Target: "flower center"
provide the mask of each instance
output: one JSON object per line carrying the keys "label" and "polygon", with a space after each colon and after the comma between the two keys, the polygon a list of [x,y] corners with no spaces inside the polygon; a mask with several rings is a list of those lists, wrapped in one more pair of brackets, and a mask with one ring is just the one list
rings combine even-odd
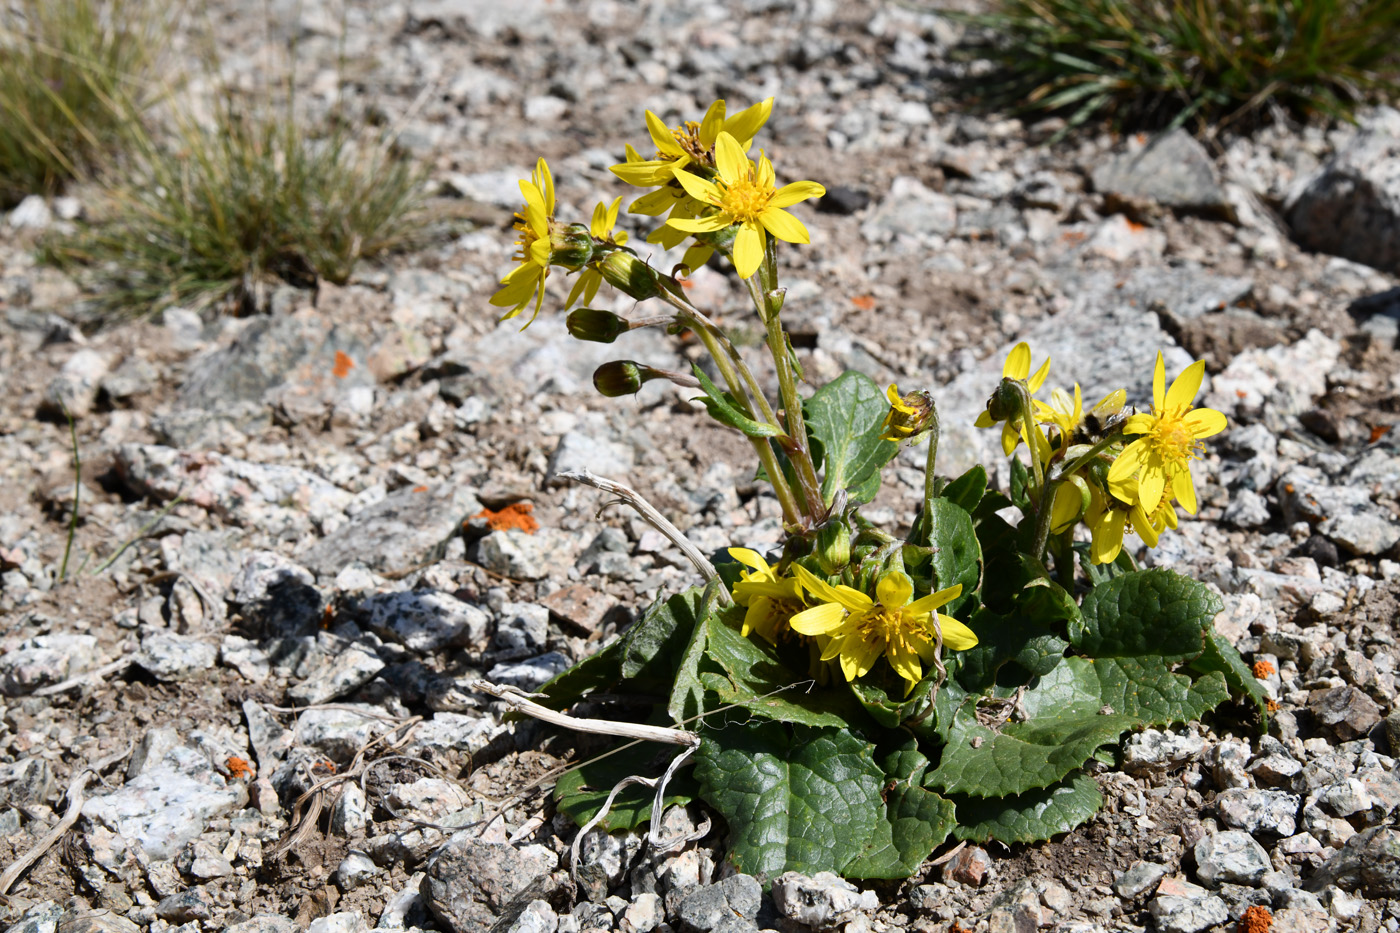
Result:
{"label": "flower center", "polygon": [[719,205],[722,211],[739,223],[756,221],[766,208],[774,193],[770,187],[760,186],[750,178],[741,178],[724,187]]}
{"label": "flower center", "polygon": [[1184,421],[1181,412],[1174,410],[1156,412],[1157,418],[1150,432],[1151,446],[1163,461],[1174,466],[1183,466],[1195,457],[1202,445]]}
{"label": "flower center", "polygon": [[[710,166],[714,165],[713,151],[704,145],[699,136],[700,124],[690,121],[671,129],[671,134],[676,142],[686,154],[693,160]],[[658,154],[658,159],[667,159],[664,155]]]}

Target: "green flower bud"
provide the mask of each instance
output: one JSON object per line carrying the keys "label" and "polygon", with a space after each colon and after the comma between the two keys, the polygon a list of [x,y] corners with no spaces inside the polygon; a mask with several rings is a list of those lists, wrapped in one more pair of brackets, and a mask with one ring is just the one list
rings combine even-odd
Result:
{"label": "green flower bud", "polygon": [[649,378],[647,372],[650,368],[631,361],[622,360],[605,363],[596,370],[593,376],[593,383],[596,390],[605,397],[616,397],[635,394]]}
{"label": "green flower bud", "polygon": [[987,405],[987,411],[994,421],[1005,421],[1018,414],[1021,406],[1021,397],[1017,385],[1017,381],[1009,378],[1003,378],[997,389],[989,399]]}
{"label": "green flower bud", "polygon": [[740,225],[732,225],[716,231],[692,234],[696,242],[728,253],[731,249]]}
{"label": "green flower bud", "polygon": [[625,319],[611,312],[588,308],[579,308],[569,313],[566,319],[566,327],[570,335],[579,340],[603,343],[613,343],[616,338],[630,329],[630,323]]}
{"label": "green flower bud", "polygon": [[813,553],[823,573],[828,576],[837,574],[850,563],[851,551],[851,535],[849,529],[843,521],[838,520],[829,523],[818,529]]}
{"label": "green flower bud", "polygon": [[551,224],[550,232],[551,264],[573,268],[577,268],[586,264],[592,259],[594,241],[588,226],[581,224],[572,224],[565,227]]}
{"label": "green flower bud", "polygon": [[625,294],[637,300],[643,300],[659,295],[662,289],[658,272],[633,254],[625,250],[611,250],[598,262],[597,267],[607,282]]}

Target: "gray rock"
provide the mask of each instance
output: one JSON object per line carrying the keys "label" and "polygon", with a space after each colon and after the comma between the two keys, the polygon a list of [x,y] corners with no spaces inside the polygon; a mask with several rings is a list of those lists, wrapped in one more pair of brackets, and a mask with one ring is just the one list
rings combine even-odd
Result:
{"label": "gray rock", "polygon": [[1124,746],[1124,770],[1134,774],[1145,774],[1181,766],[1199,756],[1205,747],[1205,739],[1193,734],[1166,733],[1151,728],[1130,737]]}
{"label": "gray rock", "polygon": [[1145,199],[1176,210],[1203,213],[1216,216],[1229,215],[1228,199],[1219,181],[1211,158],[1199,142],[1184,129],[1176,129],[1154,139],[1140,149],[1122,153],[1102,163],[1092,171],[1094,189],[1113,198],[1130,202]]}
{"label": "gray rock", "polygon": [[55,933],[59,922],[64,913],[64,908],[52,901],[43,901],[27,908],[11,926],[7,927],[5,933]]}
{"label": "gray rock", "polygon": [[497,627],[491,646],[502,657],[514,658],[529,657],[545,650],[548,635],[549,610],[541,605],[525,603],[506,603],[498,614]]}
{"label": "gray rock", "polygon": [[365,599],[359,608],[366,613],[368,627],[414,651],[427,652],[450,646],[467,647],[484,645],[490,618],[481,609],[450,594],[434,590],[376,594]]}
{"label": "gray rock", "polygon": [[1216,807],[1222,821],[1227,825],[1256,835],[1262,833],[1278,836],[1292,836],[1296,830],[1296,821],[1301,800],[1297,795],[1275,790],[1231,789],[1220,792],[1216,799]]}
{"label": "gray rock", "polygon": [[701,887],[681,899],[677,916],[685,929],[707,933],[718,929],[723,921],[735,918],[752,921],[757,917],[762,895],[761,885],[753,876],[738,874],[725,879],[716,884]]}
{"label": "gray rock", "polygon": [[369,822],[369,814],[365,794],[357,782],[348,782],[334,804],[331,814],[331,831],[344,836],[355,836],[364,832]]}
{"label": "gray rock", "polygon": [[1194,853],[1197,863],[1197,878],[1209,888],[1217,888],[1222,884],[1242,884],[1256,887],[1260,885],[1264,876],[1272,867],[1266,852],[1247,832],[1227,831],[1207,836],[1195,845]]}
{"label": "gray rock", "polygon": [[358,562],[379,573],[398,573],[406,571],[438,556],[446,541],[459,532],[463,521],[481,510],[481,504],[471,492],[454,483],[444,483],[432,488],[404,487],[358,513],[348,522],[300,555],[306,566],[323,578],[333,577],[348,565]]}
{"label": "gray rock", "polygon": [[224,933],[301,933],[301,927],[291,919],[279,915],[263,914],[242,922],[225,927]]}
{"label": "gray rock", "polygon": [[1365,736],[1381,721],[1380,708],[1366,693],[1353,686],[1342,686],[1337,688],[1314,690],[1308,695],[1308,707],[1321,727],[1345,742]]}
{"label": "gray rock", "polygon": [[218,649],[213,645],[199,639],[164,632],[148,635],[142,640],[141,649],[134,658],[134,662],[159,680],[166,682],[174,682],[187,679],[203,671],[212,669],[217,661]]}
{"label": "gray rock", "polygon": [[1350,259],[1393,274],[1400,273],[1400,137],[1377,127],[1360,131],[1285,208],[1295,240],[1305,248]]}
{"label": "gray rock", "polygon": [[1275,787],[1293,787],[1295,780],[1303,771],[1303,765],[1295,759],[1281,751],[1276,751],[1257,759],[1249,765],[1248,770],[1260,784]]}
{"label": "gray rock", "polygon": [[888,193],[880,201],[862,225],[861,232],[866,240],[878,244],[887,243],[901,235],[925,237],[942,237],[952,235],[957,229],[958,214],[954,200],[950,197],[930,189],[917,179],[905,175],[895,178]]}
{"label": "gray rock", "polygon": [[1170,885],[1165,882],[1159,886],[1158,893],[1149,905],[1149,913],[1155,922],[1158,933],[1200,933],[1228,920],[1229,912],[1225,903],[1221,898],[1198,886],[1187,882],[1173,880]]}
{"label": "gray rock", "polygon": [[630,445],[571,430],[561,437],[548,463],[547,474],[551,479],[561,472],[589,470],[599,475],[624,481],[633,468],[636,454]]}
{"label": "gray rock", "polygon": [[166,897],[156,904],[155,909],[156,916],[163,920],[177,924],[209,920],[212,914],[211,905],[207,896],[202,888],[193,888]]}
{"label": "gray rock", "polygon": [[48,685],[59,683],[96,666],[98,658],[96,637],[89,635],[52,634],[37,636],[27,639],[0,657],[0,695],[21,696]]}
{"label": "gray rock", "polygon": [[390,726],[382,718],[384,710],[365,704],[347,704],[334,709],[315,709],[305,711],[298,717],[295,734],[298,743],[317,749],[327,757],[337,761],[348,762],[362,746]]}
{"label": "gray rock", "polygon": [[474,831],[454,837],[440,849],[429,864],[421,884],[421,896],[430,913],[452,933],[483,933],[499,920],[504,909],[529,889],[543,894],[547,878],[557,865],[557,858],[549,849],[536,845],[518,848],[502,843],[487,843],[473,837]]}
{"label": "gray rock", "polygon": [[114,402],[128,402],[136,397],[149,394],[156,389],[160,381],[160,370],[147,359],[137,356],[129,356],[114,370],[100,380],[100,391]]}
{"label": "gray rock", "polygon": [[515,686],[528,691],[536,690],[555,676],[568,668],[572,664],[566,657],[558,652],[549,652],[545,654],[517,663],[504,663],[495,665],[488,673],[488,679],[497,684]]}
{"label": "gray rock", "polygon": [[1153,892],[1166,874],[1166,868],[1159,864],[1139,860],[1117,875],[1113,882],[1113,891],[1124,899],[1131,899]]}
{"label": "gray rock", "polygon": [[529,902],[505,933],[557,933],[560,919],[548,901],[536,899]]}
{"label": "gray rock", "polygon": [[48,412],[61,415],[65,412],[75,418],[82,418],[91,413],[101,381],[108,371],[110,361],[106,356],[91,349],[84,348],[79,350],[65,363],[60,372],[49,384],[46,390],[42,408]]}
{"label": "gray rock", "polygon": [[815,929],[829,929],[851,921],[860,913],[872,913],[879,908],[879,897],[872,891],[863,891],[831,872],[821,872],[811,877],[795,872],[786,872],[773,882],[772,893],[774,904],[783,916]]}
{"label": "gray rock", "polygon": [[132,921],[108,909],[71,911],[66,913],[57,926],[58,933],[140,933],[141,928]]}
{"label": "gray rock", "polygon": [[207,880],[232,876],[233,867],[230,861],[224,857],[222,853],[204,840],[195,840],[185,847],[179,854],[175,860],[176,867],[185,875],[200,880]]}
{"label": "gray rock", "polygon": [[1319,526],[1319,531],[1353,554],[1361,556],[1376,556],[1386,553],[1400,541],[1400,524],[1384,509],[1375,505],[1352,512],[1333,516]]}
{"label": "gray rock", "polygon": [[334,875],[337,886],[343,891],[348,891],[358,887],[376,875],[380,870],[373,860],[363,853],[352,851],[343,859],[337,867]]}
{"label": "gray rock", "polygon": [[375,654],[352,645],[336,655],[310,678],[289,688],[287,696],[299,705],[311,705],[323,703],[348,695],[372,680],[385,666],[384,662]]}
{"label": "gray rock", "polygon": [[660,896],[654,893],[645,892],[636,896],[620,918],[619,929],[624,933],[649,933],[657,928],[665,919],[664,904]]}
{"label": "gray rock", "polygon": [[53,223],[53,215],[45,198],[38,194],[30,194],[23,198],[10,212],[6,219],[9,227],[16,230],[44,230]]}
{"label": "gray rock", "polygon": [[1224,521],[1238,528],[1257,528],[1267,525],[1271,518],[1267,502],[1262,496],[1250,489],[1245,488],[1234,491],[1223,515]]}
{"label": "gray rock", "polygon": [[311,921],[307,928],[307,933],[368,933],[369,927],[361,914],[356,911],[348,911],[334,913]]}
{"label": "gray rock", "polygon": [[551,569],[549,549],[542,532],[531,534],[519,529],[507,529],[489,534],[479,542],[479,560],[482,565],[492,571],[514,579],[539,580],[548,575]]}
{"label": "gray rock", "polygon": [[1370,898],[1400,897],[1400,830],[1388,827],[1376,827],[1353,835],[1317,871],[1305,884],[1306,891],[1319,892],[1334,884],[1348,891],[1360,891]]}
{"label": "gray rock", "polygon": [[1217,787],[1221,789],[1234,788],[1249,788],[1252,784],[1250,777],[1246,770],[1251,754],[1249,747],[1245,742],[1225,740],[1212,747],[1206,756],[1211,768],[1211,775]]}

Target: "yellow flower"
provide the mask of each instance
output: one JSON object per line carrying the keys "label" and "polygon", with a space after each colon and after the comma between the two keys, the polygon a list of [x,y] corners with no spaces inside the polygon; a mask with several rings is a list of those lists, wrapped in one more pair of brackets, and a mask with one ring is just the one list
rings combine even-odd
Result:
{"label": "yellow flower", "polygon": [[[754,137],[771,114],[774,101],[771,97],[730,117],[726,117],[726,103],[722,100],[714,100],[700,123],[689,122],[670,128],[652,111],[646,111],[646,124],[657,153],[655,160],[645,160],[629,145],[627,149],[627,160],[611,169],[621,180],[638,187],[649,187],[668,184],[673,178],[675,170],[695,163],[712,168],[716,165],[716,144],[719,134],[723,132],[738,140],[743,151],[747,151]],[[660,214],[662,210],[639,210],[637,206],[655,196],[649,194],[628,208],[631,212]]]}
{"label": "yellow flower", "polygon": [[978,644],[976,635],[962,623],[935,610],[961,595],[961,583],[911,602],[913,583],[906,574],[896,571],[886,572],[877,583],[877,600],[848,586],[828,584],[801,566],[792,566],[804,589],[822,602],[793,616],[789,623],[794,631],[811,636],[830,636],[830,641],[822,655],[822,661],[838,658],[847,681],[853,681],[869,672],[880,657],[885,656],[896,673],[907,682],[906,695],[923,679],[922,662],[932,663],[936,657],[934,619],[941,630],[943,644],[952,650],[965,650]]}
{"label": "yellow flower", "polygon": [[[595,205],[590,226],[590,235],[597,240],[616,246],[624,245],[628,240],[628,235],[625,231],[613,234],[619,211],[621,197],[617,197],[609,207],[601,203]],[[571,308],[581,297],[584,305],[591,304],[603,279],[602,273],[592,266],[588,266],[579,275],[566,300],[565,309]]]}
{"label": "yellow flower", "polygon": [[733,246],[733,262],[740,276],[746,279],[755,273],[764,258],[765,230],[779,239],[795,243],[809,243],[809,235],[802,223],[783,209],[807,199],[824,195],[824,187],[812,181],[799,181],[775,189],[775,176],[771,162],[761,154],[756,167],[749,161],[741,144],[728,132],[720,132],[715,145],[717,180],[709,181],[683,170],[675,169],[675,177],[693,198],[716,209],[710,216],[688,219],[672,217],[668,222],[669,227],[690,234],[715,232],[735,224],[739,225]]}
{"label": "yellow flower", "polygon": [[551,254],[551,227],[554,223],[555,196],[551,173],[544,159],[540,158],[530,181],[520,181],[519,185],[525,201],[523,212],[516,212],[515,229],[521,234],[516,244],[519,248],[514,258],[520,265],[501,280],[503,286],[489,299],[492,305],[511,309],[501,319],[506,320],[517,316],[530,301],[531,297],[535,297],[535,310],[526,326],[534,320],[542,305]]}
{"label": "yellow flower", "polygon": [[1126,498],[1105,493],[1095,484],[1089,483],[1091,502],[1083,518],[1092,531],[1091,556],[1093,562],[1099,564],[1111,563],[1120,553],[1125,532],[1129,526],[1140,536],[1148,547],[1156,547],[1163,529],[1177,527],[1178,517],[1169,498],[1163,497],[1152,511],[1148,513],[1139,500],[1137,479],[1131,478],[1121,487]]}
{"label": "yellow flower", "polygon": [[913,436],[927,429],[933,408],[932,400],[927,392],[917,391],[901,396],[895,384],[891,384],[886,392],[891,407],[883,423],[882,439],[898,442]]}
{"label": "yellow flower", "polygon": [[[1031,376],[1031,352],[1027,343],[1021,342],[1013,347],[1004,364],[1002,373],[1004,378],[1024,381],[1031,393],[1038,391],[1048,375],[1051,358],[1046,359],[1035,373]],[[1023,438],[1029,446],[1031,440],[1019,418],[1011,420],[994,417],[991,411],[982,411],[975,422],[975,426],[982,428],[992,428],[998,421],[1002,421],[1002,444],[1005,454],[1009,456]],[[1036,433],[1038,450],[1044,460],[1049,456],[1049,445],[1042,432],[1037,429]]]}
{"label": "yellow flower", "polygon": [[1072,398],[1064,389],[1056,388],[1052,390],[1050,404],[1032,398],[1038,422],[1055,426],[1059,432],[1060,451],[1066,451],[1075,441],[1076,436],[1083,428],[1102,427],[1114,415],[1120,412],[1126,400],[1126,391],[1122,389],[1115,390],[1100,400],[1086,416],[1082,406],[1082,396],[1080,386],[1076,382]]}
{"label": "yellow flower", "polygon": [[1201,451],[1200,440],[1223,431],[1228,424],[1223,413],[1210,409],[1190,407],[1203,379],[1204,361],[1198,361],[1185,368],[1166,390],[1164,357],[1159,351],[1154,375],[1153,408],[1151,414],[1137,414],[1128,419],[1123,426],[1124,435],[1139,435],[1116,459],[1108,473],[1109,490],[1120,499],[1131,502],[1128,491],[1129,480],[1136,476],[1138,497],[1146,513],[1155,512],[1169,483],[1172,493],[1186,511],[1195,514],[1198,505],[1188,463]]}
{"label": "yellow flower", "polygon": [[789,620],[805,606],[800,585],[796,579],[779,577],[774,569],[754,550],[743,548],[729,548],[728,553],[732,558],[750,568],[748,572],[741,571],[741,580],[732,588],[735,602],[747,609],[741,633],[746,636],[755,631],[767,641],[775,645],[790,633]]}

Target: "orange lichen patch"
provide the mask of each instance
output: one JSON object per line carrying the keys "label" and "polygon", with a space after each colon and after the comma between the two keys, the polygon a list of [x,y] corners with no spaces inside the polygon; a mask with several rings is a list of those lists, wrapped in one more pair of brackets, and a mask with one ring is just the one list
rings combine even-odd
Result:
{"label": "orange lichen patch", "polygon": [[1266,660],[1260,660],[1255,662],[1252,666],[1253,675],[1258,679],[1262,680],[1276,673],[1277,669],[1274,664]]}
{"label": "orange lichen patch", "polygon": [[413,487],[412,492],[415,493],[422,493],[428,491],[429,487],[425,485],[420,485]]}
{"label": "orange lichen patch", "polygon": [[333,775],[337,773],[337,766],[333,761],[327,760],[322,760],[314,764],[311,768],[313,775]]}
{"label": "orange lichen patch", "polygon": [[233,756],[229,756],[225,763],[227,769],[231,777],[238,780],[250,780],[253,776],[253,769],[249,762],[239,757]]}
{"label": "orange lichen patch", "polygon": [[489,527],[494,531],[517,529],[531,534],[539,529],[539,522],[532,516],[533,504],[528,502],[515,502],[497,511],[484,508],[472,518],[484,518]]}
{"label": "orange lichen patch", "polygon": [[1390,431],[1393,425],[1373,425],[1370,429],[1370,443],[1374,443],[1381,439],[1384,435]]}
{"label": "orange lichen patch", "polygon": [[1266,710],[1271,713],[1277,712],[1279,708],[1279,702],[1273,699],[1266,699],[1265,704]]}
{"label": "orange lichen patch", "polygon": [[333,605],[325,606],[320,624],[321,629],[326,630],[330,630],[335,618],[335,609]]}
{"label": "orange lichen patch", "polygon": [[1272,915],[1268,909],[1259,905],[1254,905],[1247,908],[1238,923],[1237,928],[1238,933],[1269,933],[1272,925]]}
{"label": "orange lichen patch", "polygon": [[332,372],[337,379],[344,379],[354,367],[356,362],[347,354],[340,350],[335,350],[334,361]]}
{"label": "orange lichen patch", "polygon": [[1127,227],[1131,233],[1138,233],[1146,229],[1147,225],[1128,219],[1127,222]]}
{"label": "orange lichen patch", "polygon": [[859,295],[851,298],[851,303],[858,309],[864,311],[872,310],[876,304],[876,299],[871,295]]}

